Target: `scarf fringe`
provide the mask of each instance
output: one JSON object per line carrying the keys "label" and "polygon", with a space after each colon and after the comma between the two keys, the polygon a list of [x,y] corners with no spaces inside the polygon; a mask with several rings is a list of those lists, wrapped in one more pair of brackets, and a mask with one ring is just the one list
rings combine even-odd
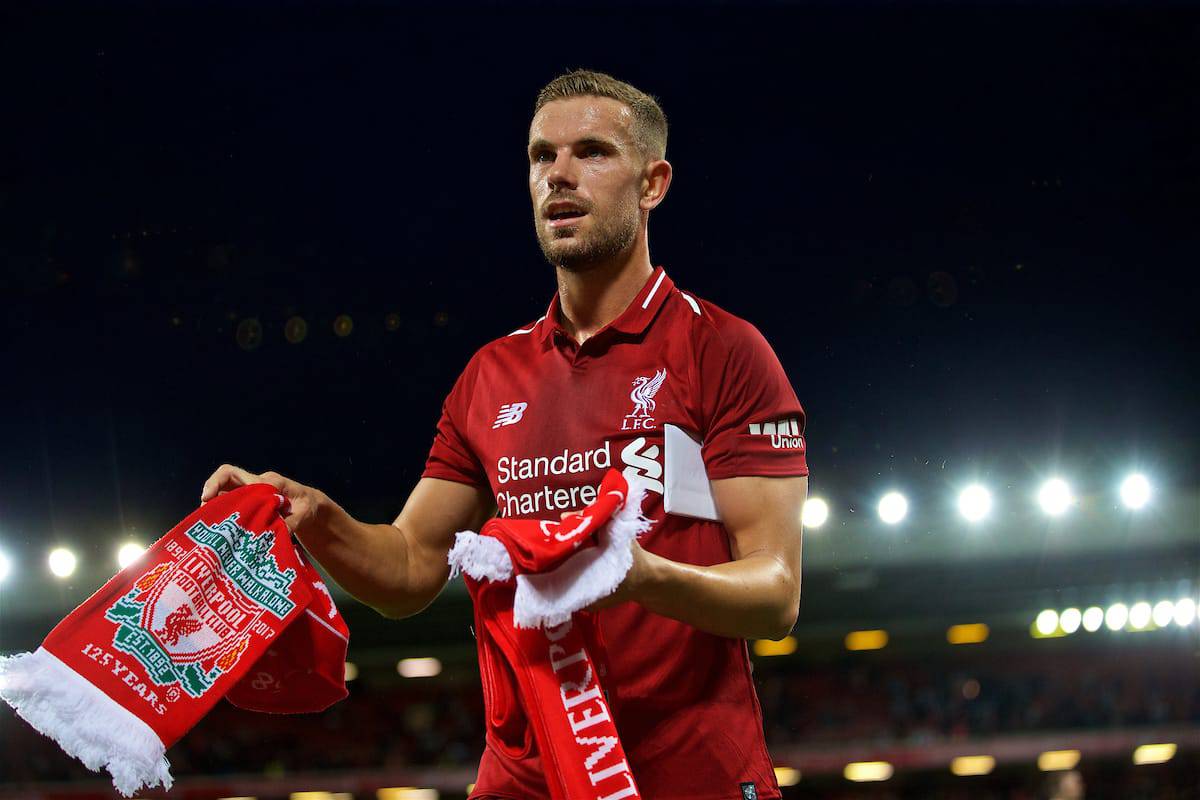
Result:
{"label": "scarf fringe", "polygon": [[517,575],[513,609],[515,627],[532,628],[558,625],[568,620],[573,613],[614,592],[632,567],[631,540],[651,528],[651,521],[643,516],[641,510],[646,488],[631,481],[628,499],[603,529],[597,533],[597,546],[575,553],[556,569],[546,573]]}
{"label": "scarf fringe", "polygon": [[168,791],[173,783],[162,742],[148,725],[83,678],[50,652],[41,647],[34,652],[0,658],[0,696],[30,725],[59,744],[64,751],[95,771],[107,769],[112,776],[114,786],[123,797],[131,797],[139,788],[161,785]]}
{"label": "scarf fringe", "polygon": [[505,547],[498,539],[468,531],[456,533],[455,542],[448,554],[448,561],[451,567],[450,580],[463,572],[477,580],[505,581],[513,577],[513,563]]}

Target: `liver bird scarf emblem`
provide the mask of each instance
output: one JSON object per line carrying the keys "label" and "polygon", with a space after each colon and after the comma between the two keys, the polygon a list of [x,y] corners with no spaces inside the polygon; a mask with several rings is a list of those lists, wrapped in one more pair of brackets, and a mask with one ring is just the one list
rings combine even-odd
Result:
{"label": "liver bird scarf emblem", "polygon": [[62,620],[35,651],[0,659],[0,696],[25,720],[91,769],[110,771],[115,788],[126,798],[142,787],[173,785],[165,752],[223,697],[241,708],[262,712],[297,713],[320,711],[347,696],[343,673],[349,632],[321,578],[278,515],[288,501],[268,484],[253,484],[220,495],[192,513]]}

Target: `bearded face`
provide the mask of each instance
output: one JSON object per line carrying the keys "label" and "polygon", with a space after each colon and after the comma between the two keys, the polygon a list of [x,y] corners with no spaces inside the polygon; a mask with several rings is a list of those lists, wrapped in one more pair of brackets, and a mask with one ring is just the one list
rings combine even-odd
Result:
{"label": "bearded face", "polygon": [[545,257],[554,266],[580,273],[606,262],[629,250],[635,242],[641,221],[640,196],[643,160],[631,134],[632,114],[624,104],[610,98],[583,96],[549,102],[536,114],[530,128],[529,178],[536,236]]}

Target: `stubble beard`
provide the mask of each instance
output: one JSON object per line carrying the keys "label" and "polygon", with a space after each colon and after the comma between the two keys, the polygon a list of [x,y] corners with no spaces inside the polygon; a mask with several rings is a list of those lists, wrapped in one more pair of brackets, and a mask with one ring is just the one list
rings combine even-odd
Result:
{"label": "stubble beard", "polygon": [[[551,265],[575,273],[587,272],[610,261],[628,250],[636,239],[639,223],[638,215],[625,208],[624,213],[614,215],[604,220],[592,215],[593,228],[582,237],[580,228],[575,228],[570,237],[560,236],[554,228],[547,230],[541,220],[537,222],[537,237],[544,256]],[[569,246],[552,246],[559,242],[569,242]]]}

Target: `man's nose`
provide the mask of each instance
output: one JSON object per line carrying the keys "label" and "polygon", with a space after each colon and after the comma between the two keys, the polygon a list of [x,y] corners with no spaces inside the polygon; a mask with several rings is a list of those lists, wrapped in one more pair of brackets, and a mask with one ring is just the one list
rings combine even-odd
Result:
{"label": "man's nose", "polygon": [[574,160],[570,153],[558,154],[546,174],[547,183],[552,188],[568,187],[575,188],[577,184],[577,177]]}

